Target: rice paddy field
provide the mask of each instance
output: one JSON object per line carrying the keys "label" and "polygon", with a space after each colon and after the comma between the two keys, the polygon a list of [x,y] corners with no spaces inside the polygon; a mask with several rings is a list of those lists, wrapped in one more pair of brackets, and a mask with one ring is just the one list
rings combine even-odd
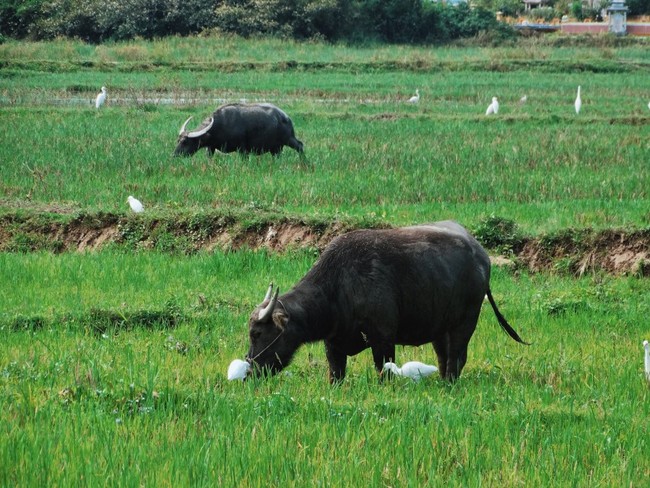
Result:
{"label": "rice paddy field", "polygon": [[[452,218],[473,229],[493,215],[513,222],[527,236],[555,235],[574,228],[645,233],[650,227],[650,51],[644,41],[577,45],[528,40],[511,47],[357,47],[203,36],[94,46],[62,40],[45,43],[7,42],[0,46],[0,387],[0,486],[530,486],[646,486],[650,475],[650,389],[643,372],[643,339],[650,339],[650,283],[645,273],[567,273],[563,261],[540,273],[516,265],[494,267],[491,287],[501,311],[530,346],[518,345],[502,332],[488,305],[482,313],[460,381],[450,385],[435,376],[417,383],[401,378],[379,381],[368,350],[350,359],[344,383],[330,387],[322,344],[305,345],[284,373],[264,380],[227,382],[227,365],[248,349],[247,320],[272,280],[286,291],[302,277],[319,256],[316,247],[290,247],[279,252],[256,248],[180,250],[173,246],[127,246],[112,242],[85,252],[54,250],[30,237],[35,225],[45,240],[56,222],[82,217],[89,227],[116,221],[132,230],[145,222],[170,222],[216,214],[256,221],[259,215],[356,226],[397,226]],[[172,158],[178,130],[190,115],[197,124],[221,103],[240,100],[274,102],[291,116],[308,162],[286,147],[281,157],[224,155]],[[397,347],[397,364],[412,360],[436,363],[432,347]],[[129,194],[143,200],[145,214],[131,214],[125,201]],[[108,89],[107,105],[96,111],[93,101],[102,85]],[[487,117],[484,113],[493,96],[500,98],[499,114]],[[582,111],[576,115],[573,104],[579,84],[582,89]],[[421,95],[419,104],[405,103],[417,88]],[[649,252],[647,242],[634,252]]]}

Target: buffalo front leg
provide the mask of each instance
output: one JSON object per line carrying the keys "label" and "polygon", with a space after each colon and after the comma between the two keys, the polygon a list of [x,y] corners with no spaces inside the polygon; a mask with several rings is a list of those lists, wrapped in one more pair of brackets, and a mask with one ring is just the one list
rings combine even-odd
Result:
{"label": "buffalo front leg", "polygon": [[386,362],[393,362],[395,359],[395,344],[383,344],[381,345],[375,345],[371,346],[373,357],[375,367],[378,372],[381,373]]}
{"label": "buffalo front leg", "polygon": [[344,379],[346,370],[347,360],[347,355],[339,350],[332,344],[328,342],[325,342],[325,348],[326,356],[329,366],[329,380],[331,384],[339,383]]}

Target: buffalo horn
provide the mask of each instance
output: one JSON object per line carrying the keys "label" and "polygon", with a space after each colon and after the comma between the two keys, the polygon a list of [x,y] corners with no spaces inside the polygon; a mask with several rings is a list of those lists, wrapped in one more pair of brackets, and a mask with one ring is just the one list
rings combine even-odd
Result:
{"label": "buffalo horn", "polygon": [[188,133],[187,136],[189,138],[196,138],[201,136],[208,132],[211,128],[213,124],[214,120],[211,116],[209,122],[207,126],[201,129],[194,131]]}
{"label": "buffalo horn", "polygon": [[268,301],[271,297],[273,289],[273,283],[271,282],[262,303],[267,303]]}
{"label": "buffalo horn", "polygon": [[265,321],[270,316],[274,309],[276,305],[278,298],[279,290],[279,286],[275,291],[275,292],[269,303],[265,307],[261,309],[258,316],[258,320],[261,322]]}
{"label": "buffalo horn", "polygon": [[193,117],[191,115],[184,123],[181,128],[179,132],[179,135],[182,135],[185,131],[186,127],[189,122]]}

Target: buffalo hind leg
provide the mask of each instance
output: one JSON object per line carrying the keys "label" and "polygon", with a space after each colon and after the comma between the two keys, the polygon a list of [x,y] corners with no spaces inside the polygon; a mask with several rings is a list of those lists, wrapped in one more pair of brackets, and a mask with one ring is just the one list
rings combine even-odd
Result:
{"label": "buffalo hind leg", "polygon": [[439,373],[442,378],[446,378],[447,376],[448,351],[449,345],[449,336],[445,333],[440,337],[436,339],[432,342],[434,350],[437,356],[438,362]]}
{"label": "buffalo hind leg", "polygon": [[325,342],[325,348],[326,356],[329,366],[329,380],[331,384],[336,384],[341,382],[345,377],[347,362],[347,354],[344,353],[335,348],[331,343]]}
{"label": "buffalo hind leg", "polygon": [[464,346],[460,344],[454,347],[452,353],[450,353],[447,363],[445,378],[452,382],[457,380],[467,360],[467,342]]}
{"label": "buffalo hind leg", "polygon": [[444,377],[450,381],[455,381],[460,375],[462,370],[466,363],[467,357],[467,350],[469,342],[476,328],[479,310],[475,313],[471,314],[456,327],[449,331],[448,335],[447,350],[447,365]]}

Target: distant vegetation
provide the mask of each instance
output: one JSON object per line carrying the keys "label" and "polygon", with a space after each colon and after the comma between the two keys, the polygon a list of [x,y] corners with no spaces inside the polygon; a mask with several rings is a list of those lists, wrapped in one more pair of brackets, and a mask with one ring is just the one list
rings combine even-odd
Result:
{"label": "distant vegetation", "polygon": [[[442,43],[481,35],[484,43],[502,42],[515,36],[508,24],[496,20],[496,13],[512,18],[524,15],[533,21],[549,21],[567,15],[578,20],[599,18],[600,9],[584,6],[580,1],[552,0],[544,7],[525,12],[522,0],[480,0],[456,3],[415,0],[130,0],[0,0],[0,42],[5,38],[44,40],[60,37],[74,38],[93,43],[141,38],[152,39],[175,35],[183,36],[216,31],[247,37],[270,36],[297,40],[316,39],[334,42]],[[627,0],[631,15],[650,13],[650,0]]]}
{"label": "distant vegetation", "polygon": [[62,37],[76,38],[92,43],[140,38],[151,39],[174,35],[187,35],[213,30],[245,36],[271,36],[294,39],[319,39],[331,41],[366,42],[370,41],[407,43],[440,42],[475,36],[480,32],[490,32],[495,39],[511,36],[512,32],[506,25],[496,21],[494,14],[485,8],[470,8],[465,2],[456,7],[418,0],[360,0],[353,2],[341,0],[121,0],[1,0],[0,5],[0,34],[11,38],[41,40]]}

